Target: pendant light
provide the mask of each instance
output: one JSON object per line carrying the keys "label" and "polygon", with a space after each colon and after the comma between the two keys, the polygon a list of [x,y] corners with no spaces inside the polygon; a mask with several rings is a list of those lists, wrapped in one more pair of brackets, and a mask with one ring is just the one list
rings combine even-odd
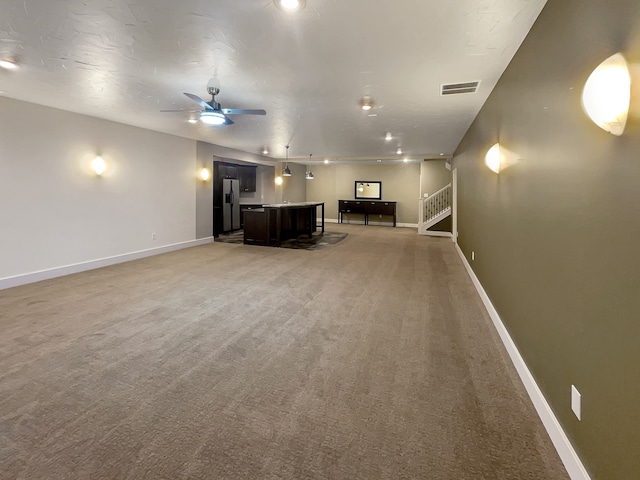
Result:
{"label": "pendant light", "polygon": [[292,176],[291,170],[289,169],[288,164],[288,153],[289,145],[286,145],[286,158],[285,167],[282,172],[282,176],[286,176],[287,177]]}
{"label": "pendant light", "polygon": [[[306,173],[306,177],[304,177],[308,180],[312,180],[314,179],[314,175],[311,170],[309,165],[309,169]],[[312,155],[311,153],[309,156],[310,163],[311,163],[311,159]]]}

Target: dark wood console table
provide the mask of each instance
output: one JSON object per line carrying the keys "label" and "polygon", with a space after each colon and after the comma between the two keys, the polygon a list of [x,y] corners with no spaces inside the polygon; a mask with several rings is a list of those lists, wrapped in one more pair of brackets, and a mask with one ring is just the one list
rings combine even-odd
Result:
{"label": "dark wood console table", "polygon": [[280,246],[282,241],[304,235],[311,235],[317,230],[317,207],[321,205],[321,231],[324,232],[325,226],[324,202],[302,202],[298,203],[273,204],[264,205],[259,209],[245,211],[244,221],[244,243],[251,244]]}
{"label": "dark wood console table", "polygon": [[364,215],[365,226],[369,223],[369,215],[378,215],[393,216],[393,226],[396,227],[396,210],[397,202],[384,201],[378,200],[339,200],[339,223],[342,223],[343,215],[344,213],[351,214],[360,214]]}

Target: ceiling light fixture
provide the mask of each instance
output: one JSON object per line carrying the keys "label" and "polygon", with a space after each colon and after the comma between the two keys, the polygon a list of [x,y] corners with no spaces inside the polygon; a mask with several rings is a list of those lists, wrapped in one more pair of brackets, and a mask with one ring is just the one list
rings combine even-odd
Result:
{"label": "ceiling light fixture", "polygon": [[393,138],[392,134],[390,133],[392,132],[387,132],[385,136],[385,140],[387,141],[391,141]]}
{"label": "ceiling light fixture", "polygon": [[[306,173],[305,178],[308,180],[312,180],[314,179],[314,175],[311,170],[309,165],[309,169]],[[311,160],[312,154],[309,154],[309,161],[311,164]]]}
{"label": "ceiling light fixture", "polygon": [[263,147],[262,152],[263,155],[268,155],[269,153],[269,151],[267,147],[265,147],[267,146]]}
{"label": "ceiling light fixture", "polygon": [[188,123],[195,124],[197,123],[197,119],[195,118],[189,118],[188,121]]}
{"label": "ceiling light fixture", "polygon": [[398,147],[396,153],[398,155],[402,155],[402,151],[401,147]]}
{"label": "ceiling light fixture", "polygon": [[289,169],[288,164],[288,155],[289,145],[286,145],[286,158],[285,167],[282,172],[282,176],[288,176],[286,177],[292,176],[291,170]]}
{"label": "ceiling light fixture", "polygon": [[305,0],[274,0],[274,4],[280,9],[287,12],[294,12],[302,10],[305,6]]}
{"label": "ceiling light fixture", "polygon": [[372,109],[374,105],[373,100],[370,96],[364,96],[360,101],[360,108],[365,111],[368,111]]}
{"label": "ceiling light fixture", "polygon": [[13,70],[18,68],[18,65],[14,62],[6,59],[2,59],[1,61],[0,59],[0,67],[9,70]]}
{"label": "ceiling light fixture", "polygon": [[403,161],[405,163],[406,163],[410,160],[408,158],[404,158]]}
{"label": "ceiling light fixture", "polygon": [[603,61],[591,74],[585,84],[582,96],[583,109],[594,123],[609,133],[619,136],[624,132],[628,116],[631,98],[631,74],[626,60],[622,54],[618,53]]}
{"label": "ceiling light fixture", "polygon": [[224,124],[226,122],[226,118],[223,113],[212,111],[205,111],[200,114],[200,121],[208,125],[212,125],[216,126]]}
{"label": "ceiling light fixture", "polygon": [[328,158],[327,160],[326,158],[324,161],[325,164],[328,164],[329,162]]}

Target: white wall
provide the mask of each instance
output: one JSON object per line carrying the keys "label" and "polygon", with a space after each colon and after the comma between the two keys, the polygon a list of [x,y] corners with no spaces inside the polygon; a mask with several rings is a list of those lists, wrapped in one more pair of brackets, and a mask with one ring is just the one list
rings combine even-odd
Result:
{"label": "white wall", "polygon": [[[0,97],[0,223],[2,230],[0,237],[0,279],[187,241],[195,239],[196,141],[190,140]],[[88,171],[87,164],[99,152],[109,163],[110,169],[100,178]]]}

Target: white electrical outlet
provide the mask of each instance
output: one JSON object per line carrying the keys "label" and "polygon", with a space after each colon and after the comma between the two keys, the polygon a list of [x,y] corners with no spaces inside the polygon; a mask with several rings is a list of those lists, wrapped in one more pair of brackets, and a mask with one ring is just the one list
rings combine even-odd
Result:
{"label": "white electrical outlet", "polygon": [[472,251],[472,261],[476,260],[475,259],[475,253],[476,252]]}
{"label": "white electrical outlet", "polygon": [[571,387],[571,406],[572,410],[580,422],[581,420],[581,395],[573,384]]}
{"label": "white electrical outlet", "polygon": [[155,240],[156,238],[156,233],[152,233],[151,236],[152,240]]}

